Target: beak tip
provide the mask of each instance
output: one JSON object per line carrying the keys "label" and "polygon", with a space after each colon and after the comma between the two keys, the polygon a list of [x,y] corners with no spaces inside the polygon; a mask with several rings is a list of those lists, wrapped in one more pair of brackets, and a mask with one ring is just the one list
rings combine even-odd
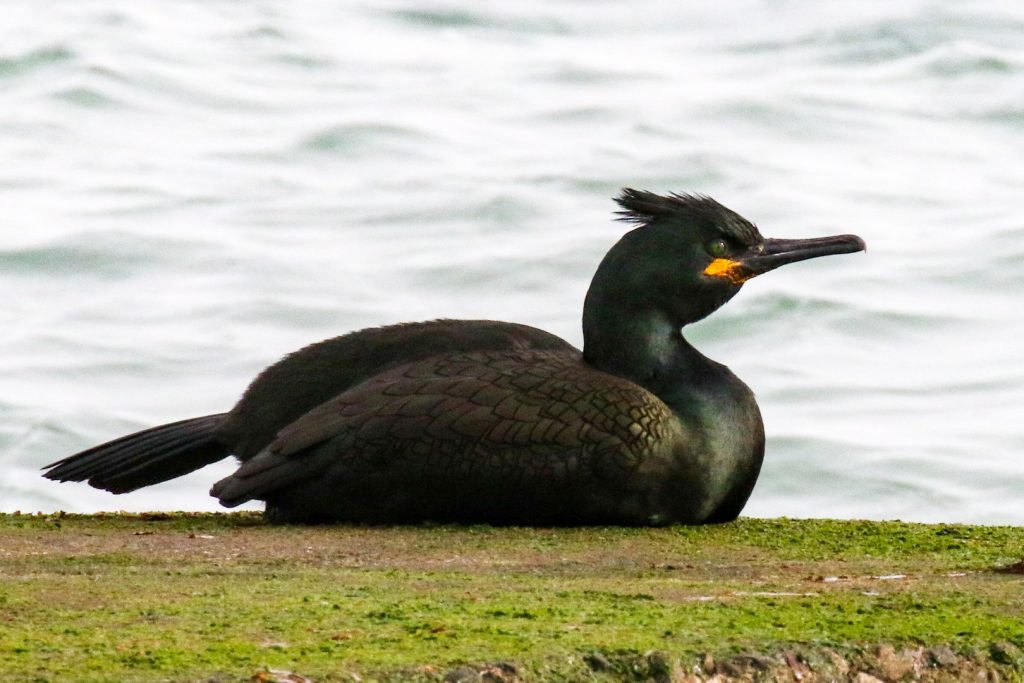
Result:
{"label": "beak tip", "polygon": [[832,238],[837,245],[842,245],[842,251],[839,253],[847,253],[866,252],[867,248],[866,243],[862,238],[857,235],[851,234],[844,234]]}

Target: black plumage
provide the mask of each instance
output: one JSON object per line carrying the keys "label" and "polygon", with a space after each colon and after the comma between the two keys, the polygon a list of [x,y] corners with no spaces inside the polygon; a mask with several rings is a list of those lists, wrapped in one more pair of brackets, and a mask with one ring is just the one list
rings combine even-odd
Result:
{"label": "black plumage", "polygon": [[747,279],[783,264],[818,256],[863,250],[863,241],[851,235],[805,240],[766,240],[752,223],[708,197],[676,194],[665,196],[628,189],[618,198],[623,218],[638,224],[609,251],[596,272],[584,305],[584,351],[536,328],[504,322],[443,320],[363,330],[306,347],[261,372],[231,412],[182,421],[118,439],[51,464],[45,477],[83,482],[119,493],[167,480],[234,454],[243,462],[237,472],[215,484],[211,493],[227,506],[263,499],[271,520],[293,522],[438,520],[533,524],[719,522],[736,518],[753,489],[764,452],[763,424],[752,392],[724,366],[704,357],[683,338],[680,328],[711,313],[735,294]]}

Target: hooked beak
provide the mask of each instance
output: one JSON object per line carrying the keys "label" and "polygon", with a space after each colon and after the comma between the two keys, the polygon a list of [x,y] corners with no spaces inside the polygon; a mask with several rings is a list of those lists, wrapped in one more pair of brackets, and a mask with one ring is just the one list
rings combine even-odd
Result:
{"label": "hooked beak", "polygon": [[859,252],[866,250],[866,245],[860,237],[853,235],[839,235],[827,237],[804,239],[766,239],[763,243],[734,258],[716,258],[704,269],[704,275],[727,278],[735,284],[741,284],[747,280],[783,265],[822,256]]}

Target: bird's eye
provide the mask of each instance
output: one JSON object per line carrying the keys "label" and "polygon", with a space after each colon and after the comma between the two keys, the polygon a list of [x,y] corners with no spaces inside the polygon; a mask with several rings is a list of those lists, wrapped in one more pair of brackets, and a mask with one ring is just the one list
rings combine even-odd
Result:
{"label": "bird's eye", "polygon": [[721,258],[726,256],[730,250],[728,243],[723,238],[717,238],[710,241],[706,246],[707,252],[712,256],[716,258]]}

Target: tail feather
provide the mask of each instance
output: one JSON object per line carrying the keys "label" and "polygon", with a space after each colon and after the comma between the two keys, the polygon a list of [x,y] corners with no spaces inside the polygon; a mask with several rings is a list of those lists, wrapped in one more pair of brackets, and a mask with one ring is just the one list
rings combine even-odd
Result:
{"label": "tail feather", "polygon": [[91,448],[46,466],[46,468],[61,467],[45,475],[51,478],[58,478],[63,481],[82,481],[97,473],[107,471],[122,470],[155,457],[159,452],[175,446],[196,436],[197,427],[191,419],[151,428],[119,438]]}
{"label": "tail feather", "polygon": [[116,493],[123,493],[178,477],[222,459],[228,455],[227,447],[214,438],[216,428],[223,420],[224,414],[216,414],[181,421],[148,429],[122,437],[52,463],[44,468],[49,470],[44,477],[59,481],[88,481],[90,485]]}

